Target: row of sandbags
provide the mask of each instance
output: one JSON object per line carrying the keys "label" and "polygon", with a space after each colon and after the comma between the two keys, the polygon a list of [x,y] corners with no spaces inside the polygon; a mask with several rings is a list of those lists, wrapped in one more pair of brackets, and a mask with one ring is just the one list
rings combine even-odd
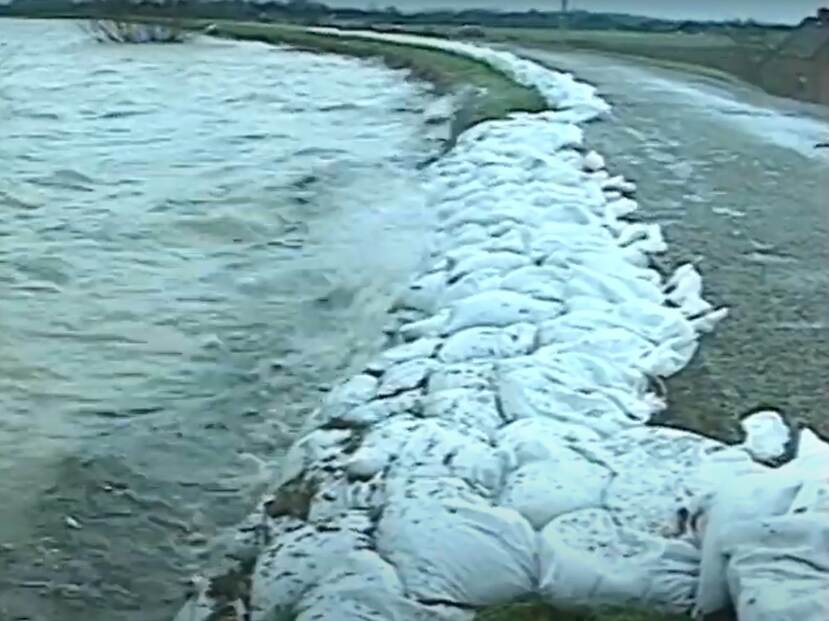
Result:
{"label": "row of sandbags", "polygon": [[[234,553],[241,565],[216,579],[200,581],[178,620],[205,619],[222,613],[256,621],[471,619],[478,608],[536,596],[555,605],[631,605],[702,614],[736,603],[742,621],[779,620],[822,621],[820,581],[826,577],[824,485],[805,482],[825,457],[826,446],[807,431],[796,435],[775,412],[759,412],[745,420],[746,442],[730,447],[699,435],[646,424],[666,406],[662,380],[682,369],[696,352],[698,337],[726,315],[703,300],[700,276],[692,266],[682,266],[668,279],[650,267],[650,257],[666,249],[659,226],[627,221],[636,208],[633,183],[606,173],[601,156],[584,150],[579,123],[607,109],[590,87],[507,54],[443,41],[541,88],[555,110],[482,124],[462,135],[452,152],[424,172],[424,186],[439,222],[430,256],[398,300],[388,332],[393,345],[357,375],[340,384],[327,397],[285,459],[280,480],[239,531]],[[798,458],[781,469],[766,465],[796,454]]]}

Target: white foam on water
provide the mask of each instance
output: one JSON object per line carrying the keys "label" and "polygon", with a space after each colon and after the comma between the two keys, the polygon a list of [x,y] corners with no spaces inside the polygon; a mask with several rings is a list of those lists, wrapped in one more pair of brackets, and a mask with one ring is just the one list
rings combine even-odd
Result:
{"label": "white foam on water", "polygon": [[[637,207],[635,201],[620,202],[619,190],[635,190],[623,179],[607,174],[602,156],[585,151],[579,126],[609,110],[590,86],[507,53],[447,40],[326,30],[315,31],[431,46],[481,60],[543,93],[552,110],[480,124],[462,135],[451,152],[424,172],[424,184],[439,220],[429,260],[400,299],[392,336],[400,343],[330,394],[286,460],[281,483],[253,519],[261,537],[251,583],[250,619],[265,621],[281,610],[305,619],[369,620],[470,619],[478,607],[534,596],[555,605],[638,605],[680,612],[709,611],[735,600],[745,621],[794,618],[763,593],[770,580],[760,567],[772,566],[787,583],[780,593],[816,587],[829,547],[810,549],[828,525],[825,481],[808,481],[829,448],[805,432],[807,452],[780,470],[763,464],[789,445],[789,429],[768,412],[745,422],[746,442],[733,448],[698,434],[646,425],[666,405],[653,380],[674,375],[689,363],[703,334],[727,314],[704,301],[700,275],[692,265],[681,266],[667,281],[650,267],[650,257],[666,250],[659,226],[625,221]],[[796,609],[801,621],[825,620],[816,597],[805,597]],[[765,518],[782,519],[789,539],[771,537]],[[760,541],[768,552],[754,558],[749,550]],[[785,548],[785,564],[773,555]]]}

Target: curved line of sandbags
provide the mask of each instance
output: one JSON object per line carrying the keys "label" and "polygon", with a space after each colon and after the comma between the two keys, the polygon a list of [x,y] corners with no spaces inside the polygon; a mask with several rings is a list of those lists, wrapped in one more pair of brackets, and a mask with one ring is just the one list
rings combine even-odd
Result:
{"label": "curved line of sandbags", "polygon": [[[666,406],[662,380],[683,369],[695,353],[699,338],[727,314],[703,300],[700,274],[688,264],[666,277],[651,267],[651,257],[666,250],[659,226],[627,219],[637,208],[634,183],[609,174],[600,155],[584,150],[581,124],[608,111],[591,87],[507,53],[449,41],[429,41],[431,45],[478,58],[543,92],[552,110],[484,123],[464,133],[450,153],[424,171],[424,186],[438,221],[429,258],[397,301],[387,332],[393,345],[359,373],[331,391],[285,459],[279,482],[238,532],[237,566],[220,577],[200,581],[178,621],[214,618],[362,621],[468,620],[482,607],[535,596],[556,606],[609,604],[705,613],[735,602],[743,621],[826,619],[818,587],[827,576],[826,486],[809,478],[827,459],[827,447],[809,431],[794,433],[775,412],[759,412],[745,420],[746,441],[735,447],[696,434],[647,424]],[[366,34],[407,43],[409,36]],[[780,468],[769,465],[786,454],[792,460]]]}

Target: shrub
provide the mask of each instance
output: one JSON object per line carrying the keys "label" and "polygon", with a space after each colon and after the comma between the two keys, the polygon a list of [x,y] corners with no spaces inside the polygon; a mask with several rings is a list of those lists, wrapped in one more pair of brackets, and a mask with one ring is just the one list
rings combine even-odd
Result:
{"label": "shrub", "polygon": [[91,20],[85,24],[85,29],[99,42],[126,43],[132,44],[147,43],[182,43],[186,38],[186,33],[181,29],[174,26],[127,22],[115,20]]}

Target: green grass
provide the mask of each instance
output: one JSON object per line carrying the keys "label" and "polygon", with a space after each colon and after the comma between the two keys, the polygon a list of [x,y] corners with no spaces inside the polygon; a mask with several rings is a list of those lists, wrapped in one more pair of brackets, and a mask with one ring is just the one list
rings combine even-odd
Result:
{"label": "green grass", "polygon": [[546,605],[537,603],[516,603],[488,609],[481,611],[476,617],[476,621],[688,621],[688,617],[657,612],[651,612],[634,609],[609,609],[590,611],[578,611],[558,610]]}
{"label": "green grass", "polygon": [[[375,41],[354,37],[327,36],[309,32],[302,28],[277,24],[218,22],[213,35],[242,40],[252,40],[281,45],[288,45],[296,49],[324,53],[330,53],[361,58],[377,58],[390,67],[409,70],[414,78],[431,82],[439,92],[458,92],[469,87],[479,88],[483,94],[475,99],[471,109],[465,110],[458,131],[462,131],[482,121],[503,118],[510,113],[521,111],[534,112],[543,110],[547,107],[543,98],[536,89],[523,86],[485,64],[453,53],[422,46]],[[204,23],[184,23],[189,27],[198,27]]]}
{"label": "green grass", "polygon": [[[624,56],[653,65],[690,72],[709,77],[733,81],[738,80],[765,87],[761,67],[763,62],[789,33],[772,29],[762,30],[751,36],[738,33],[735,38],[722,31],[703,32],[698,34],[677,32],[594,31],[584,30],[559,31],[558,29],[482,27],[483,40],[492,43],[554,50],[575,49]],[[439,36],[451,36],[454,28],[441,24],[413,28],[414,32],[429,32]],[[777,92],[778,95],[797,97],[797,93]]]}

